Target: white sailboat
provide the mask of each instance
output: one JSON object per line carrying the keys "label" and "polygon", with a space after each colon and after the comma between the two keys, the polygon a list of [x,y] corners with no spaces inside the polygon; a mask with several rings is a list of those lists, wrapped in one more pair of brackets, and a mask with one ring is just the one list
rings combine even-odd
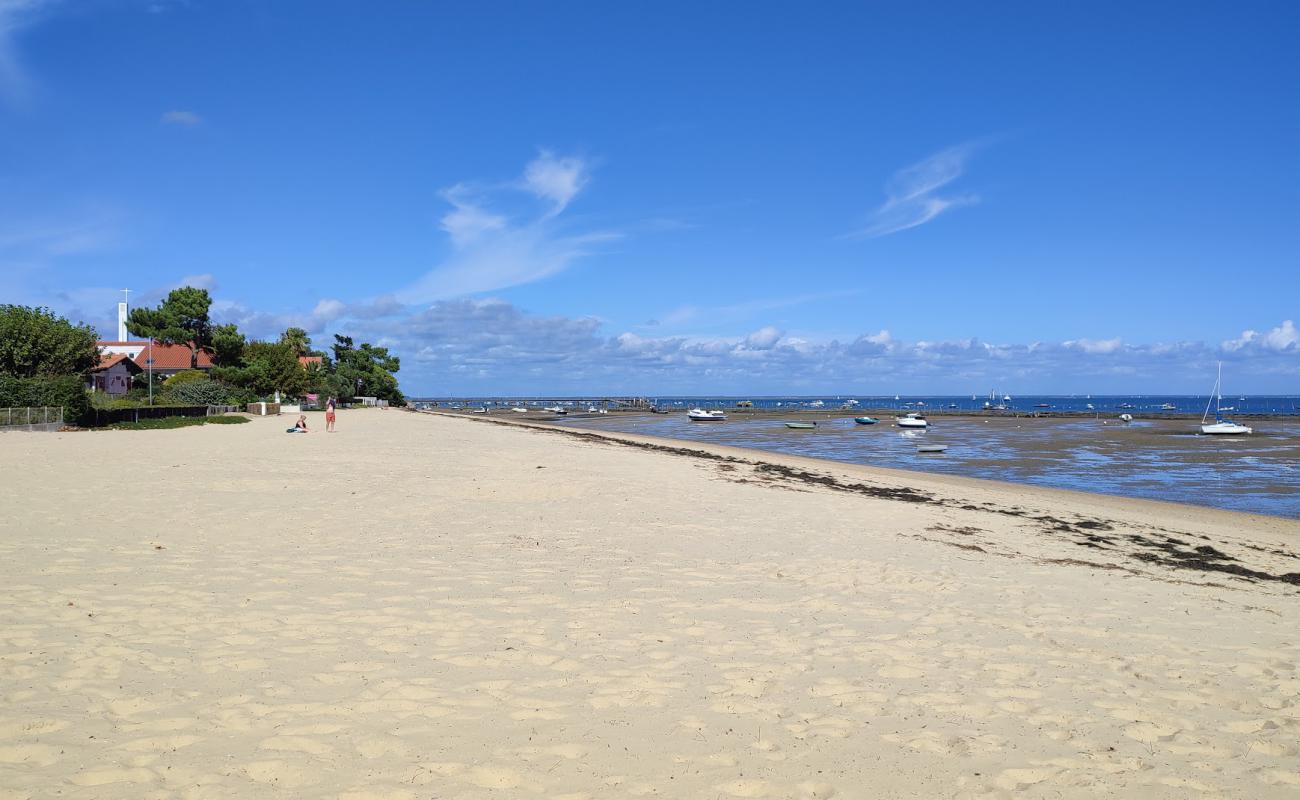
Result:
{"label": "white sailboat", "polygon": [[[1222,417],[1221,396],[1221,361],[1218,365],[1218,374],[1212,395],[1202,419],[1201,430],[1202,434],[1211,435],[1241,435],[1254,433],[1252,428]],[[1210,404],[1215,406],[1215,423],[1208,423]]]}

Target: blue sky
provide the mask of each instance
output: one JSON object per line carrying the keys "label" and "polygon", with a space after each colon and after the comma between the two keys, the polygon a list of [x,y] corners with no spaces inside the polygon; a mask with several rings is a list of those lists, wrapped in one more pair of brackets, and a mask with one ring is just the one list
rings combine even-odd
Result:
{"label": "blue sky", "polygon": [[578,3],[266,2],[247,0],[0,0],[0,301],[46,305],[111,333],[118,287],[149,303],[182,282],[211,288],[218,316],[263,337],[300,324],[325,341],[336,330],[390,346],[402,359],[407,393],[870,393],[1207,392],[1222,358],[1228,391],[1300,393],[1300,224],[1298,5],[1294,3]]}

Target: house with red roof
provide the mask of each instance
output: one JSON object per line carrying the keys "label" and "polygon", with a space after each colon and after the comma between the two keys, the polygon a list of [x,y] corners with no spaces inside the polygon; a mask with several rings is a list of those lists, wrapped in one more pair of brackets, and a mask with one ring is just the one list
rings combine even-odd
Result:
{"label": "house with red roof", "polygon": [[124,395],[130,390],[134,376],[144,371],[130,356],[124,353],[101,353],[97,365],[90,371],[87,389],[99,391],[115,397]]}
{"label": "house with red roof", "polygon": [[153,342],[147,341],[97,341],[101,354],[125,354],[144,371],[152,370],[154,375],[164,378],[181,371],[197,369],[208,373],[214,366],[210,353],[200,349],[197,355],[197,362],[192,367],[192,357],[191,350],[187,345]]}

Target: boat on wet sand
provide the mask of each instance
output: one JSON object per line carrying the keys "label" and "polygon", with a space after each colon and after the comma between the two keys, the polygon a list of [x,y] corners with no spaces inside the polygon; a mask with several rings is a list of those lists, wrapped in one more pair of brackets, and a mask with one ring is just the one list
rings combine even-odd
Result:
{"label": "boat on wet sand", "polygon": [[794,422],[786,422],[785,426],[790,429],[803,430],[815,429],[817,426],[817,422],[802,422],[796,421]]}
{"label": "boat on wet sand", "polygon": [[861,425],[873,425],[879,423],[878,419],[870,417],[854,417],[854,423]]}
{"label": "boat on wet sand", "polygon": [[922,415],[915,413],[911,413],[896,419],[896,426],[904,428],[914,428],[921,429],[928,428],[928,422]]}
{"label": "boat on wet sand", "polygon": [[687,415],[691,421],[725,421],[727,417],[725,413],[719,410],[706,410],[696,408],[688,410]]}
{"label": "boat on wet sand", "polygon": [[[1200,428],[1202,434],[1209,435],[1242,435],[1254,433],[1252,428],[1235,422],[1222,416],[1221,397],[1221,362],[1218,364],[1218,374],[1210,402],[1207,405]],[[1215,406],[1215,422],[1207,423],[1211,405]]]}
{"label": "boat on wet sand", "polygon": [[916,447],[916,452],[921,454],[934,453],[942,453],[946,451],[948,447],[947,445],[939,444],[921,444]]}

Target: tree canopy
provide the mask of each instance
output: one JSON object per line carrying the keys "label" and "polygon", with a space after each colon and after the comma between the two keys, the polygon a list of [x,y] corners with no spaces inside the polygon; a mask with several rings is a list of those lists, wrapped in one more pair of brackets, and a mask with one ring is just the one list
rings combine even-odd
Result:
{"label": "tree canopy", "polygon": [[311,350],[311,341],[306,330],[296,327],[289,327],[280,336],[280,343],[289,346],[298,357],[320,355],[324,354]]}
{"label": "tree canopy", "polygon": [[238,387],[248,389],[261,396],[270,395],[277,391],[286,396],[300,396],[309,390],[308,372],[303,367],[293,349],[288,345],[278,342],[253,342],[243,347],[242,366],[217,369],[215,373],[218,378]]}
{"label": "tree canopy", "polygon": [[207,290],[186,286],[171,291],[157,308],[140,307],[132,310],[127,321],[127,327],[132,334],[146,337],[167,344],[182,344],[191,349],[191,366],[196,368],[199,349],[212,349],[214,331],[209,314],[212,300]]}
{"label": "tree canopy", "polygon": [[243,359],[243,352],[247,343],[244,335],[240,332],[234,323],[216,326],[213,330],[212,348],[214,361],[219,366],[234,367],[241,366]]}
{"label": "tree canopy", "polygon": [[93,328],[83,324],[75,325],[53,313],[49,309],[14,305],[0,305],[0,375],[9,375],[22,378],[50,377],[70,375],[84,376],[98,363],[97,336]]}
{"label": "tree canopy", "polygon": [[400,370],[400,358],[390,355],[387,348],[374,346],[367,343],[355,346],[351,337],[335,335],[333,372],[340,396],[372,396],[386,400],[395,405],[403,405],[406,401],[399,389],[397,380],[394,374]]}

